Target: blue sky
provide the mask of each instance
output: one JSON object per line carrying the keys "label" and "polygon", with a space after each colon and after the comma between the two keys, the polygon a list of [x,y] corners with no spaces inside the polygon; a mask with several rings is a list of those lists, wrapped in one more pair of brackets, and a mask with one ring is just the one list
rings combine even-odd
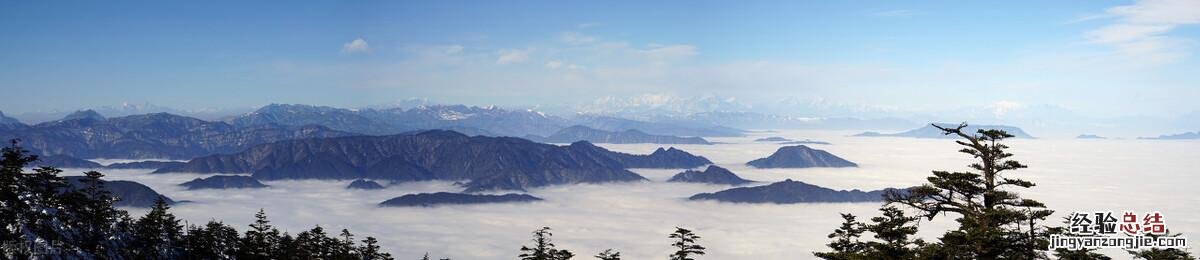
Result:
{"label": "blue sky", "polygon": [[1193,1],[1062,1],[994,2],[972,1],[755,1],[746,3],[723,1],[380,1],[376,2],[228,1],[115,2],[7,2],[0,4],[0,111],[12,113],[146,102],[185,109],[254,106],[270,103],[296,103],[358,107],[420,96],[447,103],[519,105],[586,103],[601,97],[717,95],[750,104],[768,104],[787,98],[830,100],[841,103],[921,111],[947,107],[1051,104],[1093,115],[1179,114],[1200,110],[1196,49],[1200,4]]}

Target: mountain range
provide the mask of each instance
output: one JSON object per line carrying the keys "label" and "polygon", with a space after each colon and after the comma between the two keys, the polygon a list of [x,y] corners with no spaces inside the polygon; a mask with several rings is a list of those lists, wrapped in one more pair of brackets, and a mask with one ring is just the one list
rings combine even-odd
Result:
{"label": "mountain range", "polygon": [[[933,123],[933,124],[903,132],[890,134],[874,132],[864,132],[853,136],[868,137],[900,137],[923,138],[935,138],[950,139],[959,138],[956,136],[946,135],[939,129],[932,125],[948,128],[958,127],[958,124],[942,123]],[[963,129],[963,133],[974,134],[980,129],[990,129],[1003,130],[1017,138],[1035,138],[1028,134],[1021,129],[1017,127],[1001,125],[970,125]]]}
{"label": "mountain range", "polygon": [[320,106],[285,104],[270,104],[253,112],[236,117],[229,121],[233,124],[239,126],[267,125],[272,124],[293,126],[306,125],[323,125],[341,131],[373,135],[386,135],[426,129],[450,129],[465,132],[478,132],[485,135],[508,136],[522,136],[530,134],[546,135],[568,124],[567,120],[530,110],[510,110],[498,108],[493,106],[483,107],[456,105],[423,105],[412,108],[349,109]]}
{"label": "mountain range", "polygon": [[206,189],[254,188],[265,188],[269,186],[260,182],[251,176],[239,175],[217,175],[204,178],[198,178],[178,185],[183,186],[189,190]]}
{"label": "mountain range", "polygon": [[238,127],[222,122],[213,122],[187,117],[163,113],[136,115],[112,118],[105,118],[95,111],[85,110],[70,114],[62,119],[33,125],[0,125],[0,140],[19,139],[24,148],[41,155],[63,155],[79,158],[112,158],[147,159],[151,158],[184,159],[213,154],[237,152],[254,145],[288,139],[348,136],[357,134],[331,130],[323,126],[310,125],[300,126],[260,125],[249,127]]}
{"label": "mountain range", "polygon": [[500,195],[478,194],[450,193],[448,192],[439,192],[435,193],[429,193],[409,194],[394,198],[380,203],[379,207],[431,207],[441,205],[483,204],[496,203],[527,202],[541,201],[543,199],[526,194],[518,194],[512,193]]}
{"label": "mountain range", "polygon": [[567,146],[558,146],[509,137],[469,136],[448,130],[430,130],[414,133],[384,136],[356,136],[332,138],[291,140],[259,145],[238,153],[214,155],[197,158],[180,165],[157,169],[156,173],[186,172],[199,173],[251,173],[257,179],[354,179],[363,178],[398,181],[436,180],[470,180],[465,186],[467,192],[491,190],[515,190],[557,184],[639,181],[645,178],[625,168],[691,168],[712,163],[706,159],[677,149],[659,149],[648,155],[637,155],[612,152],[586,142],[577,142]]}
{"label": "mountain range", "polygon": [[663,144],[712,144],[702,137],[681,137],[665,135],[654,135],[633,129],[617,132],[600,130],[580,125],[576,125],[570,127],[564,128],[553,134],[547,137],[533,136],[527,136],[526,139],[542,142],[553,143],[572,143],[578,141],[587,141],[593,143],[631,144],[640,143]]}
{"label": "mountain range", "polygon": [[1145,139],[1168,140],[1177,140],[1196,139],[1200,139],[1200,131],[1195,132],[1187,132],[1178,134],[1162,135],[1155,137],[1139,137],[1139,139]]}
{"label": "mountain range", "polygon": [[599,116],[582,116],[566,119],[531,110],[510,110],[493,107],[480,107],[457,105],[420,105],[410,108],[384,108],[350,109],[305,105],[271,104],[250,112],[221,121],[207,121],[191,117],[165,113],[139,114],[108,118],[93,110],[83,110],[65,115],[61,119],[29,125],[0,113],[0,139],[22,139],[24,147],[38,154],[49,155],[66,155],[78,158],[167,159],[187,159],[212,154],[237,152],[254,145],[282,140],[359,135],[390,135],[432,129],[452,130],[469,135],[504,136],[552,135],[557,132],[568,134],[580,129],[571,125],[586,125],[598,131],[616,132],[612,141],[628,140],[670,143],[701,143],[702,138],[673,138],[665,135],[702,136],[737,136],[742,130],[712,126],[681,126]]}
{"label": "mountain range", "polygon": [[853,190],[849,191],[841,190],[835,190],[798,181],[788,179],[784,181],[761,186],[733,188],[713,193],[702,193],[689,197],[689,200],[714,200],[723,202],[746,203],[768,203],[783,204],[829,202],[874,202],[881,201],[884,193],[891,189],[868,191]]}

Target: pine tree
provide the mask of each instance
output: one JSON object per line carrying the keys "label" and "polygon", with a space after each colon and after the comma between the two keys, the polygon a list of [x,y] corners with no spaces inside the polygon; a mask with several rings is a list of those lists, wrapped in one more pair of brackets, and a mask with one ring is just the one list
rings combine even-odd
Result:
{"label": "pine tree", "polygon": [[303,252],[299,249],[295,238],[286,232],[284,232],[280,237],[278,241],[278,254],[273,255],[273,257],[284,259],[301,259],[300,255],[309,255],[306,251]]}
{"label": "pine tree", "polygon": [[95,171],[87,171],[81,182],[84,186],[84,189],[63,193],[68,197],[70,208],[75,212],[76,220],[72,223],[77,226],[76,231],[77,244],[86,254],[106,258],[115,258],[119,256],[118,248],[124,246],[118,238],[125,236],[117,233],[124,232],[119,229],[118,222],[127,217],[127,213],[113,207],[113,203],[116,199],[105,186],[102,173]]}
{"label": "pine tree", "polygon": [[361,257],[356,250],[357,250],[353,236],[347,229],[342,229],[340,234],[337,236],[341,239],[334,239],[330,244],[333,252],[332,259],[360,259]]}
{"label": "pine tree", "polygon": [[[376,238],[369,236],[360,241],[364,244],[358,248],[358,251],[361,255],[361,259],[366,260],[389,260],[393,259],[391,255],[387,253],[381,251]],[[426,253],[425,257],[427,258],[428,254]]]}
{"label": "pine tree", "polygon": [[[980,160],[968,166],[977,172],[958,172],[934,171],[927,184],[900,192],[893,191],[885,195],[886,204],[901,204],[920,211],[924,217],[931,219],[949,213],[958,215],[959,228],[945,233],[940,239],[939,254],[978,259],[1015,258],[1044,258],[1041,252],[1048,243],[1047,238],[1038,234],[1040,229],[1043,234],[1045,229],[1038,222],[1053,213],[1038,201],[1022,198],[1017,194],[1006,189],[1010,187],[1029,188],[1035,183],[1015,178],[1008,178],[1005,173],[1028,167],[1016,161],[1007,159],[1013,155],[1005,150],[1009,147],[999,142],[1013,136],[1002,130],[981,129],[974,134],[962,132],[968,125],[964,123],[956,127],[944,127],[933,125],[947,135],[953,135],[961,138],[955,142],[965,147],[959,151]],[[1023,230],[1022,226],[1031,226],[1030,230]]]}
{"label": "pine tree", "polygon": [[313,258],[322,259],[334,259],[338,256],[337,251],[340,246],[340,242],[337,238],[329,237],[321,226],[318,225],[307,231],[302,232],[297,235],[295,239],[293,248],[297,257],[305,259]]}
{"label": "pine tree", "polygon": [[554,244],[551,241],[552,234],[549,227],[543,227],[534,232],[534,238],[531,240],[536,244],[531,248],[523,245],[520,250],[523,253],[519,255],[521,260],[564,260],[572,258],[574,254],[566,250],[556,249]]}
{"label": "pine tree", "polygon": [[281,248],[279,244],[280,236],[279,231],[273,227],[268,219],[264,209],[260,209],[255,216],[255,222],[249,225],[250,229],[246,231],[241,239],[241,246],[237,254],[239,259],[268,259],[273,256],[282,254]]}
{"label": "pine tree", "polygon": [[865,230],[874,233],[874,237],[879,241],[872,241],[866,243],[869,249],[868,257],[874,259],[918,259],[917,252],[924,244],[922,239],[910,240],[909,237],[915,235],[918,230],[915,222],[919,218],[905,216],[903,212],[897,208],[893,207],[884,207],[879,210],[883,212],[882,216],[872,218],[873,224],[865,225]]}
{"label": "pine tree", "polygon": [[594,256],[598,259],[605,260],[620,260],[620,253],[615,251],[612,249],[607,249]]}
{"label": "pine tree", "polygon": [[834,251],[828,252],[815,252],[814,256],[825,259],[865,259],[865,252],[868,248],[866,244],[859,239],[865,229],[863,224],[856,221],[856,217],[852,214],[842,213],[841,215],[844,220],[842,226],[827,236],[835,240],[826,245]]}
{"label": "pine tree", "polygon": [[193,226],[189,227],[187,233],[183,239],[183,254],[184,258],[193,259],[234,259],[237,255],[240,240],[237,232],[234,228],[217,221],[211,219],[206,225],[201,227]]}
{"label": "pine tree", "polygon": [[14,139],[10,142],[10,146],[0,150],[0,203],[0,218],[4,228],[0,232],[0,241],[5,247],[0,256],[14,259],[35,258],[76,258],[83,253],[74,241],[80,234],[70,226],[80,222],[77,213],[66,203],[76,203],[70,197],[62,196],[62,192],[67,186],[63,178],[57,175],[62,171],[52,167],[38,167],[30,173],[25,173],[24,168],[37,160],[37,156],[31,154],[19,146],[19,141]]}
{"label": "pine tree", "polygon": [[676,227],[676,231],[669,235],[669,238],[676,239],[676,242],[671,245],[678,250],[669,256],[671,260],[695,260],[689,257],[693,255],[705,255],[704,251],[706,248],[698,244],[697,241],[700,237],[691,231],[687,229]]}
{"label": "pine tree", "polygon": [[133,258],[142,259],[174,259],[178,258],[181,249],[182,227],[174,215],[168,212],[169,207],[163,199],[159,198],[149,212],[134,224],[134,243],[132,246]]}

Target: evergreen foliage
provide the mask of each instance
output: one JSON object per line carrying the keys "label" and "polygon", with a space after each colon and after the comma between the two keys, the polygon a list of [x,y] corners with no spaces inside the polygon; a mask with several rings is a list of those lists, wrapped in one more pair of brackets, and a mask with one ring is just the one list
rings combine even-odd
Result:
{"label": "evergreen foliage", "polygon": [[682,228],[676,227],[676,231],[669,235],[669,238],[675,239],[675,242],[671,245],[678,250],[670,255],[670,260],[694,260],[691,256],[700,255],[705,255],[704,251],[706,248],[698,244],[697,241],[700,237],[690,230]]}
{"label": "evergreen foliage", "polygon": [[117,198],[105,188],[101,173],[93,171],[85,172],[81,189],[70,189],[62,176],[57,176],[63,171],[50,167],[40,167],[26,173],[26,168],[38,158],[23,150],[14,139],[10,146],[0,149],[0,222],[0,259],[338,259],[391,260],[391,255],[382,251],[375,237],[367,237],[357,246],[353,234],[344,229],[335,237],[329,237],[321,226],[302,232],[295,237],[281,233],[271,225],[264,210],[257,212],[255,222],[240,236],[235,228],[215,220],[200,226],[191,225],[185,226],[170,212],[170,206],[160,198],[147,214],[135,220],[128,213],[112,206]]}
{"label": "evergreen foliage", "polygon": [[567,250],[563,249],[557,249],[551,240],[552,233],[550,232],[551,228],[547,227],[543,227],[533,232],[534,238],[530,241],[534,242],[533,247],[523,246],[519,249],[522,253],[517,257],[522,260],[565,260],[574,257],[574,254]]}

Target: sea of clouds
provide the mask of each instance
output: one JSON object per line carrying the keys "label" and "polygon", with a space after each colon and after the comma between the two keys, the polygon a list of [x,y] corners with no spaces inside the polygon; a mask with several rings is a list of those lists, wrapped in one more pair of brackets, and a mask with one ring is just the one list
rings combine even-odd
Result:
{"label": "sea of clouds", "polygon": [[[694,193],[721,191],[729,186],[663,182],[679,170],[633,169],[652,181],[639,183],[566,185],[532,189],[528,193],[546,199],[536,203],[453,206],[426,208],[378,208],[376,203],[409,193],[462,190],[447,181],[397,183],[381,191],[344,190],[349,181],[269,181],[270,189],[188,190],[176,185],[206,175],[188,174],[149,174],[147,170],[107,170],[108,179],[139,181],[176,200],[193,201],[175,206],[171,211],[189,223],[200,224],[214,218],[244,230],[259,208],[265,209],[275,225],[293,234],[320,224],[333,234],[346,227],[359,237],[374,236],[398,259],[416,259],[427,252],[433,257],[460,259],[513,259],[529,241],[531,232],[542,226],[553,227],[554,242],[585,259],[604,249],[613,248],[629,259],[662,259],[672,252],[667,236],[676,226],[692,229],[702,236],[700,243],[708,248],[703,259],[812,259],[811,252],[825,250],[826,236],[842,222],[839,213],[854,213],[862,222],[877,214],[880,203],[820,203],[785,205],[740,204],[686,201]],[[1019,139],[1008,142],[1016,158],[1031,167],[1011,174],[1037,183],[1037,187],[1019,192],[1026,197],[1040,200],[1057,211],[1052,223],[1073,211],[1162,211],[1171,230],[1200,238],[1200,159],[1200,141]],[[791,179],[831,188],[869,190],[920,185],[934,169],[964,170],[971,161],[951,140],[933,139],[847,137],[849,132],[811,131],[758,132],[741,138],[711,138],[717,145],[675,145],[682,149],[705,157],[747,179],[769,182]],[[810,145],[860,164],[859,168],[756,169],[743,165],[747,161],[767,156],[782,145],[752,140],[767,136],[828,141],[833,145]],[[953,226],[952,215],[922,222],[920,235],[930,240]],[[607,148],[628,153],[647,153],[662,145],[600,145]],[[1128,258],[1122,251],[1105,251],[1118,259]],[[142,214],[144,210],[131,209],[131,214]]]}

